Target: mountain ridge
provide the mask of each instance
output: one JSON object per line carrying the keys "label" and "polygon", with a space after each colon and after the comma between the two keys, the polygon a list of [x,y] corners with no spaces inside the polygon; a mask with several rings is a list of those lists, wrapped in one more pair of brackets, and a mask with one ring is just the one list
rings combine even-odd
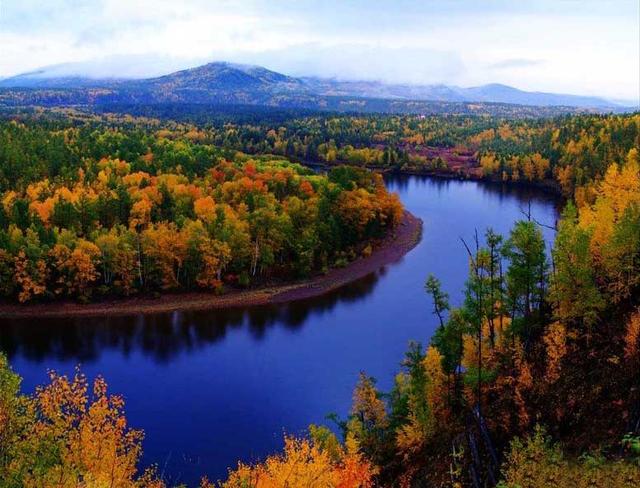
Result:
{"label": "mountain ridge", "polygon": [[[588,108],[593,109],[622,109],[621,105],[600,97],[524,91],[504,84],[494,83],[472,87],[463,87],[441,84],[422,85],[385,83],[380,81],[354,80],[340,80],[329,78],[289,76],[260,66],[221,62],[212,62],[197,67],[189,68],[150,78],[92,78],[76,74],[52,76],[58,68],[41,68],[22,74],[0,80],[0,88],[7,90],[45,89],[78,90],[100,88],[111,91],[102,98],[113,102],[136,103],[159,103],[168,102],[273,104],[275,100],[293,106],[309,103],[309,99],[316,97],[340,97],[354,99],[351,103],[356,105],[359,99],[376,99],[401,102],[421,101],[432,102],[496,103],[535,106]],[[82,103],[83,98],[80,92],[78,100]]]}

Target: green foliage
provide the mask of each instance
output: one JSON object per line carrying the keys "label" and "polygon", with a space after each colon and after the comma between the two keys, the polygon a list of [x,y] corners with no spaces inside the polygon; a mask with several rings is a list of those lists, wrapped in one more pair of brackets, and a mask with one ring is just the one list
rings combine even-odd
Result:
{"label": "green foliage", "polygon": [[556,314],[560,320],[579,321],[589,327],[596,322],[599,314],[605,308],[605,299],[596,284],[596,278],[591,255],[589,250],[590,232],[580,228],[577,223],[577,211],[573,204],[569,203],[565,209],[558,230],[553,251],[555,270],[552,281],[552,290],[551,299],[555,304]]}
{"label": "green foliage", "polygon": [[631,452],[633,456],[635,456],[640,462],[640,436],[636,435],[629,434],[625,434],[622,440],[622,445]]}
{"label": "green foliage", "polygon": [[509,263],[505,277],[506,291],[505,295],[506,301],[505,306],[511,315],[513,320],[520,319],[523,325],[518,328],[522,329],[527,340],[535,323],[540,323],[540,314],[544,305],[546,291],[548,266],[542,233],[536,224],[530,221],[519,221],[514,226],[502,250]]}
{"label": "green foliage", "polygon": [[450,307],[449,304],[449,298],[448,294],[442,291],[440,282],[434,275],[430,274],[425,283],[425,291],[432,297],[433,303],[433,311],[437,316],[442,327],[444,324],[444,313],[448,311]]}

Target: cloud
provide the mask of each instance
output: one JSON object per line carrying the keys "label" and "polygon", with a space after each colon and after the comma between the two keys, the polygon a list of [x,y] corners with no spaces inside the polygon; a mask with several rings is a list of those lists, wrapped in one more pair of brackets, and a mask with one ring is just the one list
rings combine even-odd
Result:
{"label": "cloud", "polygon": [[461,57],[454,52],[412,47],[392,47],[383,45],[350,43],[329,45],[314,43],[296,45],[274,50],[241,54],[235,57],[234,61],[263,65],[271,69],[296,76],[307,76],[328,77],[344,80],[371,80],[395,83],[426,84],[440,82],[444,79],[454,80],[466,71]]}
{"label": "cloud", "polygon": [[[640,59],[638,14],[640,6],[637,0],[597,1],[533,0],[529,2],[460,0],[453,2],[428,2],[416,0],[398,0],[394,3],[365,0],[278,0],[45,0],[0,0],[0,76],[9,76],[48,65],[98,61],[100,73],[112,68],[111,76],[154,75],[163,68],[187,67],[200,60],[223,60],[261,64],[287,74],[325,76],[347,79],[365,79],[414,84],[441,83],[469,86],[497,82],[530,90],[590,94],[622,98],[638,98]],[[137,67],[128,67],[123,60],[134,59]]]}
{"label": "cloud", "polygon": [[100,58],[93,60],[59,64],[44,66],[41,71],[45,77],[85,77],[97,79],[106,78],[144,78],[160,76],[179,70],[195,67],[209,62],[209,58],[197,58],[189,59],[172,57],[165,55],[117,55]]}
{"label": "cloud", "polygon": [[544,64],[544,61],[538,59],[516,58],[506,59],[489,65],[489,69],[500,70],[505,69],[524,68],[538,66]]}

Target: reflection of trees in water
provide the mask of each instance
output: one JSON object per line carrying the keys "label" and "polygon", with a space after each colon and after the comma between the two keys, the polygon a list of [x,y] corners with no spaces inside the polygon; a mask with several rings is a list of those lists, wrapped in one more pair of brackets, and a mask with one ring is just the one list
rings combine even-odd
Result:
{"label": "reflection of trees in water", "polygon": [[427,187],[430,189],[440,191],[446,189],[453,180],[446,178],[438,178],[431,176],[389,174],[388,172],[384,177],[385,183],[394,191],[401,193],[408,190],[410,184],[416,184]]}
{"label": "reflection of trees in water", "polygon": [[495,182],[478,182],[479,188],[483,193],[497,196],[500,202],[507,198],[516,200],[520,205],[524,206],[530,202],[552,204],[558,211],[562,206],[562,198],[550,191],[543,191],[532,186],[511,184]]}
{"label": "reflection of trees in water", "polygon": [[456,184],[460,182],[458,180],[446,178],[429,176],[392,174],[385,174],[384,178],[387,185],[395,191],[401,192],[407,190],[411,184],[416,184],[420,186],[428,187],[428,189],[441,191],[447,189],[449,185],[453,183]]}
{"label": "reflection of trees in water", "polygon": [[448,189],[451,184],[469,184],[476,185],[479,191],[496,198],[501,202],[507,199],[511,200],[515,199],[524,209],[529,203],[553,204],[558,214],[564,203],[561,197],[549,191],[545,191],[540,188],[523,184],[519,184],[483,181],[453,179],[429,176],[386,174],[385,181],[393,191],[401,192],[408,190],[411,184],[417,184],[427,190],[441,192]]}
{"label": "reflection of trees in water", "polygon": [[352,302],[363,298],[372,292],[380,275],[384,273],[384,269],[377,273],[373,273],[355,282],[322,296],[279,305],[273,305],[205,311],[189,311],[147,315],[116,317],[22,320],[0,320],[0,349],[8,354],[10,358],[18,355],[32,361],[59,360],[72,360],[85,363],[93,362],[105,349],[116,349],[127,355],[132,352],[141,351],[160,362],[166,362],[183,352],[193,350],[222,340],[229,329],[247,327],[255,339],[261,340],[271,326],[282,325],[291,330],[298,330],[313,316],[319,316],[330,311],[339,303]]}

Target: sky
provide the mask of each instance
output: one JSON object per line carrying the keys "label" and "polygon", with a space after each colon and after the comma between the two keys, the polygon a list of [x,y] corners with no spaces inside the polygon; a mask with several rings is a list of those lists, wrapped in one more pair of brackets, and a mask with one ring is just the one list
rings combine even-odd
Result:
{"label": "sky", "polygon": [[640,98],[640,0],[443,0],[281,0],[0,0],[0,78],[47,66],[65,64],[57,69],[61,74],[82,74],[97,77],[139,77],[154,76],[212,61],[228,61],[260,65],[286,74],[386,81],[396,83],[425,84],[441,83],[463,86],[502,83],[528,90],[599,96],[637,102]]}

